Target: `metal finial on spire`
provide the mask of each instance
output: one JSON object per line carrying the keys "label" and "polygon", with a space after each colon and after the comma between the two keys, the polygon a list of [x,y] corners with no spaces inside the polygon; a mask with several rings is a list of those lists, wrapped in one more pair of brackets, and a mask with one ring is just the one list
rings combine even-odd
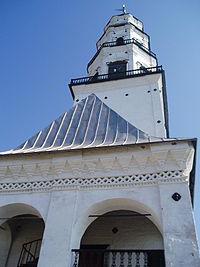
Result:
{"label": "metal finial on spire", "polygon": [[122,6],[122,10],[125,15],[127,13],[126,9],[126,5],[124,3]]}
{"label": "metal finial on spire", "polygon": [[119,11],[123,12],[123,14],[127,14],[127,9],[125,4],[123,4],[121,9],[116,9]]}

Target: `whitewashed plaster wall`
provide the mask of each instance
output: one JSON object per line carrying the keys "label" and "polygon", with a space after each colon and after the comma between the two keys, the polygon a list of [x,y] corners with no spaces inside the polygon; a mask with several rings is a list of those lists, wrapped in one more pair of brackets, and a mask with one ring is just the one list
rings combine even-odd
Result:
{"label": "whitewashed plaster wall", "polygon": [[128,65],[127,70],[130,70],[139,69],[138,64],[139,63],[145,67],[147,68],[152,67],[156,67],[157,63],[156,59],[144,51],[136,45],[134,44],[126,44],[126,45],[111,47],[113,48],[107,47],[102,48],[99,54],[91,65],[89,66],[88,71],[88,75],[91,76],[95,75],[98,69],[98,74],[100,75],[107,74],[108,72],[108,63],[118,61],[123,61],[123,60],[127,61]]}
{"label": "whitewashed plaster wall", "polygon": [[75,97],[74,103],[77,103],[77,100],[83,99],[89,95],[93,93],[99,97],[103,102],[129,122],[138,128],[151,136],[166,137],[166,133],[164,113],[163,92],[162,74],[153,74],[145,76],[132,78],[114,81],[104,82],[85,85],[73,86],[73,90]]}
{"label": "whitewashed plaster wall", "polygon": [[[87,228],[95,219],[87,217],[91,214],[102,214],[115,210],[130,210],[142,213],[151,213],[149,219],[155,224],[163,236],[167,267],[175,267],[179,266],[188,267],[189,264],[195,267],[199,266],[198,251],[189,192],[188,187],[188,176],[191,171],[194,153],[194,149],[191,143],[187,141],[156,144],[142,146],[138,145],[123,147],[92,149],[58,153],[51,153],[11,156],[4,157],[0,162],[0,215],[5,214],[5,208],[7,204],[21,203],[31,206],[41,214],[45,222],[45,228],[38,267],[69,267],[71,263],[71,249],[79,248],[82,236]],[[173,192],[179,192],[182,197],[178,203],[172,199]],[[180,222],[183,222],[183,230],[180,230]],[[184,242],[183,250],[178,247]],[[173,250],[177,257],[171,255]],[[188,259],[183,263],[186,254]],[[14,209],[10,214],[14,214]]]}
{"label": "whitewashed plaster wall", "polygon": [[131,25],[124,25],[126,26],[119,27],[118,26],[117,31],[115,27],[109,27],[102,37],[97,43],[97,49],[100,49],[103,44],[107,42],[111,42],[116,41],[117,38],[122,37],[125,39],[131,39],[133,38],[149,49],[149,40],[147,36],[143,33],[141,33],[141,32]]}
{"label": "whitewashed plaster wall", "polygon": [[98,43],[97,41],[97,48],[100,49],[101,45],[102,45],[107,42],[117,41],[116,40],[117,38],[122,37],[125,39],[129,39],[131,38],[130,33],[130,27],[126,27],[125,26],[121,27],[118,27],[117,31],[115,27],[109,27],[105,33],[104,34],[102,38]]}
{"label": "whitewashed plaster wall", "polygon": [[[189,190],[187,185],[181,184],[175,184],[173,187],[167,184],[159,186],[161,198],[160,200],[161,202],[163,223],[164,243],[166,259],[166,266],[179,266],[183,267],[190,266],[200,266],[199,253],[196,234],[194,230],[195,229],[194,220],[194,216],[191,205],[191,202],[187,200],[189,197]],[[173,191],[179,192],[182,197],[180,201],[176,202],[170,197],[173,193]]]}
{"label": "whitewashed plaster wall", "polygon": [[[100,39],[97,43],[97,48],[99,49],[102,44],[106,42],[115,41],[116,37],[120,37],[125,36],[123,37],[133,38],[137,39],[147,47],[149,46],[149,41],[148,36],[144,33],[142,32],[143,28],[143,23],[133,18],[131,15],[127,14],[128,15],[120,16],[114,16],[110,21],[106,27],[104,29],[104,33]],[[132,24],[127,24],[123,26],[113,27],[113,25],[117,25],[120,24],[128,22]]]}
{"label": "whitewashed plaster wall", "polygon": [[105,26],[104,30],[106,31],[106,29],[110,26],[114,24],[118,24],[118,23],[120,24],[124,22],[124,20],[129,22],[136,26],[141,30],[143,30],[143,22],[137,19],[130,14],[122,14],[120,15],[116,15],[112,16],[110,20],[106,26]]}

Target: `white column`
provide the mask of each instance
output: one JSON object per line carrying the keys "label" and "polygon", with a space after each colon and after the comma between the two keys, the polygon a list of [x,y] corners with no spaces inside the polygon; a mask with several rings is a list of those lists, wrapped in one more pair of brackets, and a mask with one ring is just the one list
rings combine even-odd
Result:
{"label": "white column", "polygon": [[45,228],[41,250],[39,260],[38,267],[70,267],[71,257],[70,244],[73,221],[76,202],[76,191],[68,191],[62,192],[52,192],[49,208],[47,219],[45,224]]}
{"label": "white column", "polygon": [[7,223],[2,224],[0,223],[1,228],[0,229],[0,267],[5,267],[6,265],[7,259],[9,254],[11,243],[11,232],[9,227]]}
{"label": "white column", "polygon": [[[188,186],[185,182],[180,184],[167,184],[159,186],[160,190],[161,207],[162,211],[163,229],[163,233],[165,253],[166,267],[199,267],[200,265],[199,254],[195,229],[194,223],[193,212],[190,199],[190,195]],[[173,200],[172,195],[176,192],[180,194],[181,199],[178,201]]]}

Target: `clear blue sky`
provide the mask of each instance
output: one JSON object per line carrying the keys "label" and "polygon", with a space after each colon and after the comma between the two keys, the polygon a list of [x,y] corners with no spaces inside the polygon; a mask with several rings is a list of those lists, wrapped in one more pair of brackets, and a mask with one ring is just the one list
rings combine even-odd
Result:
{"label": "clear blue sky", "polygon": [[[170,136],[175,137],[200,137],[200,100],[200,69],[199,65],[200,59],[200,0],[169,0],[165,1],[157,0],[139,0],[104,0],[100,1],[84,0],[0,0],[0,86],[1,90],[0,101],[0,151],[15,147],[56,118],[71,107],[72,101],[67,85],[69,80],[86,74],[86,65],[95,52],[95,43],[111,15],[118,13],[116,9],[121,7],[123,3],[127,4],[129,11],[144,22],[146,31],[151,37],[152,50],[158,55],[159,63],[163,65],[166,72],[170,121]],[[197,183],[196,198],[196,220],[200,230],[200,183]],[[200,164],[198,159],[196,180],[200,179]]]}

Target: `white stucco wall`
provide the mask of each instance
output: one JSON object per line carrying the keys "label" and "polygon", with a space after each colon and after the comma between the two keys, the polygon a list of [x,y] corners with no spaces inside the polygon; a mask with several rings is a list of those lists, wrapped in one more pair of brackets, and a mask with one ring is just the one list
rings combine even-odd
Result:
{"label": "white stucco wall", "polygon": [[152,67],[156,67],[157,63],[156,59],[141,49],[141,48],[134,44],[126,44],[126,45],[110,47],[106,47],[102,48],[99,54],[91,65],[89,66],[88,71],[88,75],[91,76],[95,75],[98,69],[98,74],[100,75],[107,74],[108,72],[108,64],[111,62],[119,61],[123,61],[123,60],[127,61],[127,70],[130,70],[139,69],[138,64],[139,63],[145,67],[147,68]]}
{"label": "white stucco wall", "polygon": [[143,29],[143,22],[137,19],[135,18],[137,17],[132,17],[134,16],[128,13],[126,14],[116,15],[112,16],[110,20],[106,26],[105,26],[104,30],[105,30],[111,25],[120,23],[118,24],[120,24],[124,22],[125,21],[131,22],[132,24],[136,26],[141,30]]}
{"label": "white stucco wall", "polygon": [[[133,16],[129,14],[125,14],[127,15],[119,16],[113,16],[109,23],[108,24],[104,29],[104,33],[101,38],[97,43],[97,48],[99,49],[102,44],[106,42],[116,41],[116,38],[124,36],[125,38],[129,39],[134,38],[140,41],[144,46],[148,48],[149,46],[149,40],[147,36],[147,35],[142,32],[143,26],[142,22],[133,18]],[[128,24],[121,26],[113,27],[113,25],[119,25],[127,22],[132,24]]]}
{"label": "white stucco wall", "polygon": [[110,81],[85,85],[73,86],[73,91],[75,95],[75,104],[77,100],[85,99],[84,98],[93,93],[97,95],[103,102],[129,122],[141,130],[148,134],[152,136],[162,137],[166,137],[166,133],[164,113],[163,92],[162,74],[153,74],[145,76],[132,78],[114,81]]}
{"label": "white stucco wall", "polygon": [[[196,239],[194,220],[192,208],[191,203],[189,196],[190,195],[188,186],[185,184],[177,184],[172,187],[172,186],[166,184],[159,186],[160,190],[162,212],[163,222],[163,230],[165,237],[164,241],[165,245],[165,250],[166,266],[185,266],[200,266],[199,251],[195,241]],[[178,201],[174,201],[171,197],[174,192],[178,192],[181,196],[181,200],[177,202]]]}

